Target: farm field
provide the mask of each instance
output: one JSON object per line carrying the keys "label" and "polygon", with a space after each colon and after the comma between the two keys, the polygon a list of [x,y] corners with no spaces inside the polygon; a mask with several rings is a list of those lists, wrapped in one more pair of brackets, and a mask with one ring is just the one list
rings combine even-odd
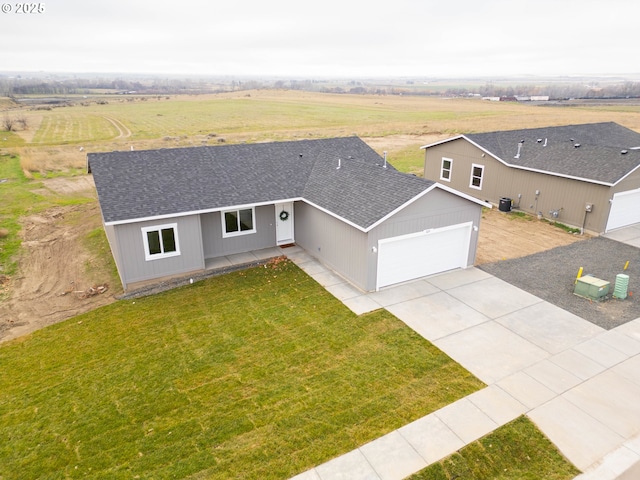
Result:
{"label": "farm field", "polygon": [[24,147],[50,149],[46,161],[41,160],[29,166],[32,170],[44,172],[82,167],[84,155],[74,155],[82,146],[83,152],[112,150],[157,148],[192,145],[211,145],[222,142],[256,142],[357,135],[369,142],[378,152],[388,151],[390,160],[402,170],[415,173],[421,170],[422,153],[418,148],[427,143],[456,134],[588,122],[615,121],[633,129],[640,130],[640,106],[631,104],[593,105],[589,104],[572,107],[527,105],[511,102],[491,102],[474,99],[451,99],[427,97],[325,94],[295,91],[256,90],[244,92],[204,95],[131,97],[115,96],[72,99],[73,105],[46,110],[21,108],[20,113],[28,119],[29,129],[18,132]]}

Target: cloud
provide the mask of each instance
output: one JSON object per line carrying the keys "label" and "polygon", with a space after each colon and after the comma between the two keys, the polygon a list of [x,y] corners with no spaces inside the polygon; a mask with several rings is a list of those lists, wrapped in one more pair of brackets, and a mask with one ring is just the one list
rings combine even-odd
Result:
{"label": "cloud", "polygon": [[433,1],[399,0],[383,5],[328,0],[313,5],[288,0],[229,2],[184,1],[179,3],[113,0],[99,3],[76,0],[60,0],[46,3],[46,12],[41,15],[0,15],[0,40],[5,47],[0,54],[1,69],[16,70],[183,73],[190,74],[279,74],[309,76],[375,75],[388,76],[419,75],[429,76],[530,74],[629,73],[640,72],[640,67],[635,60],[637,42],[625,19],[638,17],[640,4],[621,0],[610,0],[604,3],[586,0],[522,0],[518,2],[502,0],[437,2]]}

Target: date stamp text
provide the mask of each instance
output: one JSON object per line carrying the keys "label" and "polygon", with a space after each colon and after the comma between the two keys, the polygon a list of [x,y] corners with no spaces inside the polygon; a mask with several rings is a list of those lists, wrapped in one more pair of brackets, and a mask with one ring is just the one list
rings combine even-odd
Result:
{"label": "date stamp text", "polygon": [[46,12],[45,3],[2,3],[0,6],[1,13],[6,14],[31,15],[36,14],[42,14]]}

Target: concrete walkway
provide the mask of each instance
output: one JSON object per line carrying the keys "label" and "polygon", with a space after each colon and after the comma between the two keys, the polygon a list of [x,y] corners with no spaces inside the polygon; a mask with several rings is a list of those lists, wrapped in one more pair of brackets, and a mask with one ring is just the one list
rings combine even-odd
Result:
{"label": "concrete walkway", "polygon": [[443,458],[523,414],[527,414],[570,461],[585,473],[579,476],[579,480],[630,478],[640,459],[640,318],[608,332],[476,268],[455,271],[366,294],[321,265],[297,246],[282,252],[358,315],[384,307],[442,350],[489,386],[370,443],[297,476],[295,480],[373,479],[378,480],[402,479]]}

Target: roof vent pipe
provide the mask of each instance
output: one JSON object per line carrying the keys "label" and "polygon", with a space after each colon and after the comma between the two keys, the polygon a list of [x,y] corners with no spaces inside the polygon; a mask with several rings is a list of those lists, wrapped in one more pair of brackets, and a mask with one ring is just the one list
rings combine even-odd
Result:
{"label": "roof vent pipe", "polygon": [[519,142],[518,144],[518,148],[517,153],[514,157],[515,159],[519,159],[520,158],[521,150],[523,143],[524,142]]}
{"label": "roof vent pipe", "polygon": [[387,152],[385,151],[383,151],[384,159],[384,163],[383,168],[387,169]]}
{"label": "roof vent pipe", "polygon": [[338,158],[338,165],[336,169],[340,169],[341,167],[341,160],[342,159]]}
{"label": "roof vent pipe", "polygon": [[547,137],[546,139],[545,137],[543,146],[546,147],[547,145]]}

